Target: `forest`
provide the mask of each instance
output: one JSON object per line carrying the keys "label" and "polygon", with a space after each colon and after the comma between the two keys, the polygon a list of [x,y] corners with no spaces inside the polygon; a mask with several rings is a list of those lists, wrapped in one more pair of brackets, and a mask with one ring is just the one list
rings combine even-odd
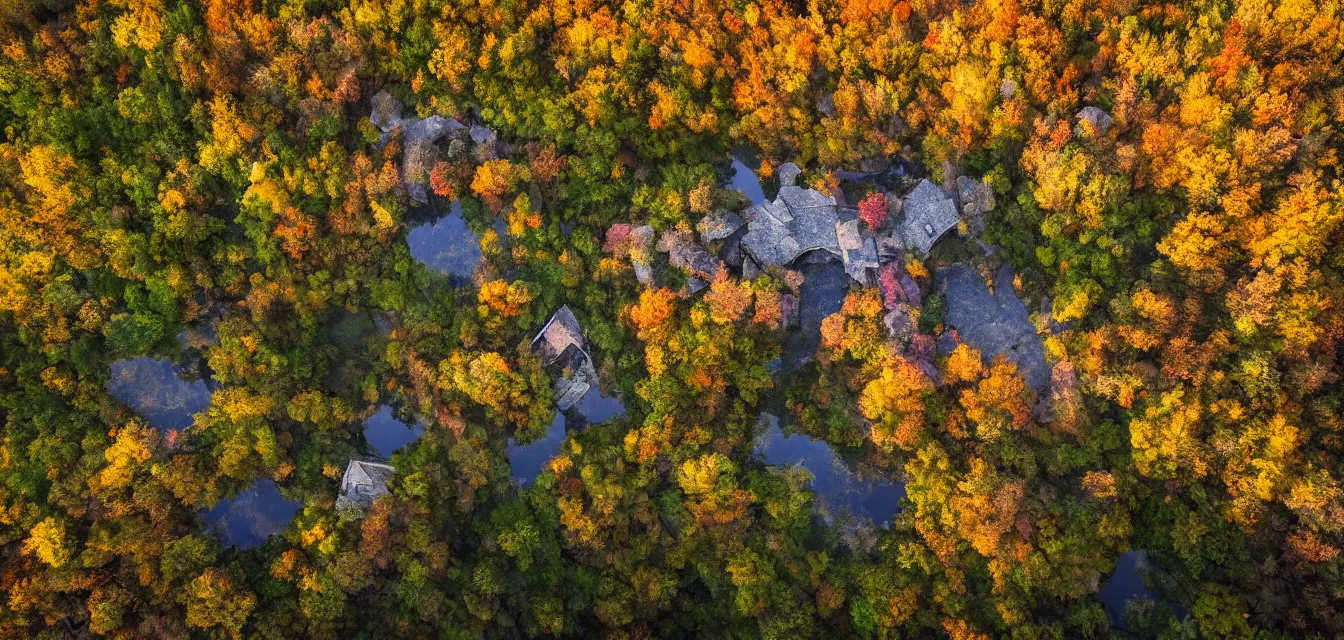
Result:
{"label": "forest", "polygon": [[1326,639],[1344,636],[1344,1],[1327,0],[0,0],[0,638],[570,638]]}

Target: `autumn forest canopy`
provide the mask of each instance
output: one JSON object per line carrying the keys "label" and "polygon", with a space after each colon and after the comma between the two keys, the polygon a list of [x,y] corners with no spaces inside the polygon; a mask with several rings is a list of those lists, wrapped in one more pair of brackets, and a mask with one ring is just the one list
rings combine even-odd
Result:
{"label": "autumn forest canopy", "polygon": [[1344,638],[1344,172],[1344,4],[1336,0],[624,0],[1,0],[0,27],[0,638],[953,638]]}

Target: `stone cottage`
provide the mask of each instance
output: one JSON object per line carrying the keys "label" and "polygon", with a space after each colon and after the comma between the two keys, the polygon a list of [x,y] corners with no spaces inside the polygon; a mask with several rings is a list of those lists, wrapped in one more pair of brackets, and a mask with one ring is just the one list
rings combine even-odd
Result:
{"label": "stone cottage", "polygon": [[342,478],[340,494],[337,500],[337,507],[357,507],[368,508],[377,496],[388,493],[387,482],[396,472],[390,464],[362,460],[350,459]]}
{"label": "stone cottage", "polygon": [[531,347],[542,357],[543,362],[554,378],[554,393],[557,406],[562,411],[567,410],[576,404],[599,379],[586,350],[586,345],[579,323],[568,306],[564,305],[554,314],[534,339]]}

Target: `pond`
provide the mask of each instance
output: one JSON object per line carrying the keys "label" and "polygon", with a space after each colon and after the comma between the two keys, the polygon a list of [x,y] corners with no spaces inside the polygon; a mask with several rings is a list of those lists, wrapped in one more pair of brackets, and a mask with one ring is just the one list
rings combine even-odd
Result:
{"label": "pond", "polygon": [[1120,558],[1115,571],[1110,578],[1101,588],[1099,594],[1113,625],[1118,626],[1122,623],[1126,601],[1140,599],[1156,600],[1155,595],[1146,585],[1143,573],[1147,566],[1146,552],[1134,551],[1123,554]]}
{"label": "pond", "polygon": [[801,288],[799,299],[799,329],[786,336],[783,343],[783,369],[787,372],[796,369],[813,358],[820,343],[820,328],[825,317],[840,311],[850,286],[850,280],[839,260],[827,260],[823,262],[805,263],[800,267],[805,279]]}
{"label": "pond", "polygon": [[1152,572],[1161,573],[1161,569],[1152,565],[1145,550],[1126,552],[1119,559],[1116,569],[1098,593],[1113,627],[1124,628],[1126,604],[1132,601],[1149,600],[1155,605],[1168,605],[1177,620],[1184,620],[1188,612],[1178,604],[1165,601],[1152,589],[1147,585],[1145,574]]}
{"label": "pond", "polygon": [[302,503],[284,498],[274,481],[267,479],[259,480],[246,490],[233,497],[220,500],[206,516],[207,527],[218,535],[225,545],[245,549],[251,549],[261,545],[266,539],[285,528],[302,507]]}
{"label": "pond", "polygon": [[211,398],[210,388],[204,380],[186,381],[180,377],[174,362],[146,357],[139,357],[113,362],[109,368],[108,392],[114,397],[143,418],[152,426],[163,431],[172,430],[179,431],[194,424],[193,414],[201,412],[209,406]]}
{"label": "pond", "polygon": [[413,228],[408,232],[407,241],[412,257],[434,270],[447,274],[460,284],[469,281],[482,258],[479,237],[468,228],[459,202],[453,201],[449,213],[430,223],[423,224]]}
{"label": "pond", "polygon": [[390,459],[393,453],[405,446],[419,439],[423,434],[423,428],[419,425],[410,426],[394,417],[392,407],[383,404],[374,414],[364,421],[364,436],[370,447],[375,453],[383,459]]}
{"label": "pond", "polygon": [[597,424],[621,416],[625,415],[625,407],[619,398],[614,396],[609,397],[602,394],[599,388],[594,384],[572,409],[578,413],[586,424]]}
{"label": "pond", "polygon": [[741,191],[745,194],[752,205],[761,205],[765,203],[766,199],[762,186],[755,172],[735,156],[732,162],[734,173],[730,183],[729,188]]}
{"label": "pond", "polygon": [[512,439],[508,440],[508,455],[513,478],[524,488],[528,487],[542,470],[545,464],[559,452],[566,438],[566,420],[562,412],[556,411],[552,423],[545,436],[528,444],[519,444]]}
{"label": "pond", "polygon": [[580,429],[587,425],[600,423],[625,415],[625,407],[617,396],[604,396],[595,384],[572,408],[571,418],[567,418],[562,412],[557,411],[545,436],[524,446],[511,438],[508,442],[508,455],[513,476],[524,489],[532,483],[550,459],[560,452],[569,428]]}
{"label": "pond", "polygon": [[904,484],[887,479],[867,480],[859,478],[826,442],[802,434],[786,435],[780,427],[779,417],[763,413],[761,419],[766,429],[756,444],[756,452],[767,463],[780,466],[800,465],[812,475],[811,488],[815,495],[818,509],[829,519],[842,515],[867,516],[880,526],[887,526],[894,518],[905,495]]}

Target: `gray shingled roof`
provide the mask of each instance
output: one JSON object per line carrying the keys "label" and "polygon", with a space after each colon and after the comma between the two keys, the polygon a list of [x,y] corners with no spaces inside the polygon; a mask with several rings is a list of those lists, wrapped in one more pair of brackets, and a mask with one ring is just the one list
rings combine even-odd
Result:
{"label": "gray shingled roof", "polygon": [[793,236],[792,231],[788,226],[763,213],[749,223],[747,233],[742,240],[742,246],[753,259],[761,266],[786,265],[794,261],[802,252],[798,242]]}
{"label": "gray shingled roof", "polygon": [[585,345],[581,328],[577,320],[567,305],[563,305],[555,313],[534,339],[533,344],[534,349],[540,346],[543,357],[548,365],[554,362],[562,356],[567,348],[572,345],[582,350]]}
{"label": "gray shingled roof", "polygon": [[337,501],[339,506],[351,505],[368,507],[376,496],[388,493],[387,482],[396,472],[391,465],[375,462],[351,459],[342,478],[341,491]]}
{"label": "gray shingled roof", "polygon": [[922,255],[927,254],[935,242],[948,231],[956,227],[960,221],[956,206],[951,197],[926,179],[921,182],[906,196],[903,207],[905,218],[899,228],[907,246],[914,247]]}
{"label": "gray shingled roof", "polygon": [[805,252],[822,249],[839,256],[840,248],[835,226],[838,219],[838,210],[835,199],[815,190],[792,186],[783,186],[777,200],[747,209],[748,232],[742,239],[742,247],[762,266],[790,264]]}
{"label": "gray shingled roof", "polygon": [[835,205],[810,208],[794,209],[795,216],[792,227],[794,236],[802,252],[822,249],[836,255],[840,255],[840,248],[836,232],[837,212]]}
{"label": "gray shingled roof", "polygon": [[533,340],[533,348],[541,353],[546,366],[554,378],[553,384],[554,396],[558,408],[564,412],[578,402],[589,389],[598,382],[598,377],[588,354],[580,325],[567,305],[562,305]]}

